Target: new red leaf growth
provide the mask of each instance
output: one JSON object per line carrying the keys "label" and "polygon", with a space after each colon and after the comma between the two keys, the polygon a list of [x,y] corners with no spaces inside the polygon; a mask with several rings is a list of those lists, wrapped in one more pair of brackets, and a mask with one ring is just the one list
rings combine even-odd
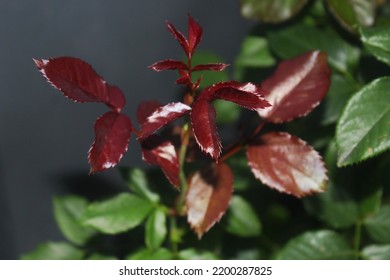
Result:
{"label": "new red leaf growth", "polygon": [[324,97],[330,85],[330,77],[331,71],[327,64],[327,54],[319,51],[313,51],[280,63],[273,75],[262,83],[262,87],[265,91],[265,96],[272,105],[272,107],[259,111],[259,115],[264,118],[269,122],[278,123],[286,122],[308,114],[319,104]]}
{"label": "new red leaf growth", "polygon": [[109,84],[100,76],[96,72],[89,64],[77,58],[67,57],[60,57],[47,60],[45,59],[38,59],[34,60],[37,67],[40,71],[50,83],[67,97],[77,102],[100,102],[104,103],[115,111],[120,112],[125,104],[125,97],[119,88]]}
{"label": "new red leaf growth", "polygon": [[215,223],[219,221],[226,211],[230,202],[233,190],[233,175],[229,166],[223,163],[219,164],[213,164],[204,168],[200,171],[195,173],[190,179],[186,202],[187,208],[188,222],[197,234],[199,238],[212,227]]}
{"label": "new red leaf growth", "polygon": [[271,132],[248,144],[247,157],[248,163],[255,177],[259,179],[266,185],[279,191],[301,197],[314,193],[324,191],[327,180],[326,169],[320,155],[310,146],[302,140],[287,133],[275,132]]}
{"label": "new red leaf growth", "polygon": [[104,170],[114,166],[119,162],[123,155],[127,150],[127,148],[131,134],[132,128],[132,124],[129,118],[122,114],[111,111],[98,118],[94,126],[95,134],[95,140],[88,154],[89,162],[91,166],[91,173]]}

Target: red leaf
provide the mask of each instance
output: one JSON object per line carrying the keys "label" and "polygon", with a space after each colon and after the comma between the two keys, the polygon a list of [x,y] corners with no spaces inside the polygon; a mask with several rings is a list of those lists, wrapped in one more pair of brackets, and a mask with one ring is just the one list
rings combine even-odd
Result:
{"label": "red leaf", "polygon": [[187,55],[188,57],[189,53],[189,45],[187,40],[182,33],[177,30],[171,23],[167,21],[167,27],[168,29],[172,35],[179,43]]}
{"label": "red leaf", "polygon": [[322,159],[316,151],[304,141],[287,133],[272,132],[262,136],[259,140],[250,144],[247,149],[247,159],[250,167],[256,178],[260,179],[263,183],[276,190],[300,197],[314,193],[324,191],[327,180],[326,170]]}
{"label": "red leaf", "polygon": [[141,134],[139,138],[144,139],[154,133],[159,129],[163,127],[169,123],[172,122],[186,114],[192,109],[183,103],[178,102],[176,103],[170,103],[164,106],[157,108],[152,114],[147,117],[146,121],[141,124]]}
{"label": "red leaf", "polygon": [[298,57],[280,63],[274,74],[269,78],[263,82],[262,86],[267,93],[265,97],[272,104],[271,108],[259,111],[259,115],[270,122],[277,123],[282,123],[305,115],[312,111],[320,102],[324,97],[330,85],[330,77],[331,71],[327,64],[327,54],[319,51],[312,51],[304,54]]}
{"label": "red leaf", "polygon": [[188,35],[189,57],[193,57],[192,56],[195,50],[199,44],[201,40],[203,31],[201,26],[189,15],[188,16]]}
{"label": "red leaf", "polygon": [[152,135],[141,142],[142,150],[142,154],[143,160],[149,164],[156,165],[160,166],[166,177],[174,187],[175,186],[177,189],[180,184],[179,177],[179,160],[174,146],[171,142],[163,140],[160,136],[156,135]]}
{"label": "red leaf", "polygon": [[197,234],[199,238],[212,227],[215,223],[219,221],[226,211],[230,202],[233,190],[233,175],[229,166],[223,163],[208,166],[199,172],[195,173],[190,180],[189,187],[186,199],[188,222]]}
{"label": "red leaf", "polygon": [[169,60],[165,60],[157,62],[150,66],[148,67],[156,71],[171,70],[180,70],[187,69],[187,65],[184,62],[175,60],[167,59]]}
{"label": "red leaf", "polygon": [[116,165],[120,160],[125,152],[126,152],[132,129],[132,124],[129,118],[125,115],[110,111],[98,118],[94,126],[95,134],[95,140],[88,154],[89,162],[91,166],[91,173],[105,170]]}
{"label": "red leaf", "polygon": [[204,98],[198,98],[193,104],[192,109],[190,115],[191,123],[194,135],[197,142],[200,147],[205,153],[210,154],[216,161],[221,153],[221,144],[219,136],[217,132],[216,122],[215,120],[216,114],[215,110],[208,100]]}
{"label": "red leaf", "polygon": [[140,123],[141,124],[146,122],[148,117],[153,114],[153,112],[157,110],[158,108],[162,106],[158,101],[153,101],[155,100],[151,101],[144,101],[139,104],[137,108],[137,117],[138,123]]}
{"label": "red leaf", "polygon": [[271,106],[268,101],[263,98],[264,91],[259,87],[254,84],[250,83],[246,83],[242,84],[232,81],[230,82],[223,82],[216,85],[213,95],[213,99],[221,99],[233,102],[245,108],[252,110],[256,110],[265,108]]}
{"label": "red leaf", "polygon": [[206,70],[215,71],[223,71],[227,66],[228,68],[229,64],[219,63],[210,63],[208,64],[201,64],[196,66],[191,70],[194,71],[202,71]]}
{"label": "red leaf", "polygon": [[120,89],[115,86],[110,85],[100,76],[96,72],[89,64],[79,59],[70,57],[59,57],[47,60],[43,59],[34,60],[36,65],[41,72],[52,85],[63,93],[67,97],[77,102],[101,102],[118,112],[125,106],[125,99]]}

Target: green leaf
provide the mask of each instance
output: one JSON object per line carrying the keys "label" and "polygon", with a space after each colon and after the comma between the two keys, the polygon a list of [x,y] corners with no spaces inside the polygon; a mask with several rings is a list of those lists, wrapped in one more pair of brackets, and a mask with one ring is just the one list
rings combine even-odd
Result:
{"label": "green leaf", "polygon": [[334,228],[344,228],[349,227],[355,224],[359,217],[359,208],[355,196],[356,183],[351,178],[351,173],[346,170],[337,170],[336,166],[337,156],[337,151],[335,142],[331,141],[325,154],[325,160],[330,178],[327,190],[320,194],[306,198],[303,201],[305,209],[308,213],[316,217],[325,222]]}
{"label": "green leaf", "polygon": [[359,202],[359,209],[360,217],[365,218],[366,216],[374,214],[380,211],[381,204],[382,200],[383,190],[381,187],[375,187],[368,185],[372,190],[372,192],[370,193],[363,194]]}
{"label": "green leaf", "polygon": [[299,12],[303,7],[306,4],[307,0],[249,0],[241,0],[241,14],[248,19],[252,19],[259,20],[263,22],[278,23],[287,20]]}
{"label": "green leaf", "polygon": [[241,46],[241,50],[235,62],[236,66],[243,67],[269,67],[275,65],[276,61],[269,51],[268,42],[265,38],[254,36],[247,36],[244,40]]}
{"label": "green leaf", "polygon": [[[202,81],[199,88],[204,88],[212,85],[218,82],[226,81],[229,79],[226,71],[197,71],[192,73],[192,80],[195,81],[202,76]],[[191,61],[192,66],[195,66],[199,64],[218,63],[222,63],[223,59],[217,55],[211,52],[205,51],[197,51]]]}
{"label": "green leaf", "polygon": [[218,260],[218,257],[214,254],[211,252],[205,251],[201,251],[194,248],[189,248],[179,252],[179,259],[182,260]]}
{"label": "green leaf", "polygon": [[101,232],[108,234],[117,234],[126,231],[139,225],[151,211],[154,205],[150,201],[143,199],[131,194],[124,193],[110,199],[100,202],[96,202],[89,205],[83,217],[83,224],[93,227]]}
{"label": "green leaf", "polygon": [[364,160],[374,156],[390,148],[390,96],[389,92],[390,84],[390,77],[386,77],[377,79],[364,87],[350,99],[338,123],[336,137],[339,150],[338,163],[339,166],[344,166]]}
{"label": "green leaf", "polygon": [[376,214],[367,218],[364,223],[364,225],[369,235],[373,240],[381,243],[385,243],[389,244],[390,242],[390,205],[385,205],[387,206],[383,206],[381,210]]}
{"label": "green leaf", "polygon": [[347,1],[333,0],[327,0],[328,5],[329,9],[336,18],[346,29],[350,31],[354,31],[358,26],[371,26],[374,22],[375,18],[376,0],[351,0]]}
{"label": "green leaf", "polygon": [[359,49],[349,44],[345,41],[332,29],[320,29],[312,26],[302,24],[298,24],[276,31],[269,32],[268,36],[271,49],[282,59],[288,59],[316,49],[327,52],[328,56],[328,61],[331,67],[336,70],[345,75],[349,75],[349,72],[356,67],[360,54]]}
{"label": "green leaf", "polygon": [[125,179],[129,187],[135,194],[152,202],[158,202],[160,198],[158,194],[155,193],[150,190],[150,184],[151,184],[148,180],[148,178],[146,172],[138,168],[121,168],[120,170],[123,178]]}
{"label": "green leaf", "polygon": [[349,80],[338,74],[333,74],[331,78],[331,85],[325,97],[324,104],[323,102],[324,111],[321,123],[323,125],[327,125],[331,124],[336,123],[340,116],[347,102],[354,92],[358,91],[358,86]]}
{"label": "green leaf", "polygon": [[75,244],[79,245],[83,245],[95,232],[93,229],[82,226],[80,219],[84,212],[87,206],[88,202],[83,198],[75,196],[67,196],[61,198],[55,197],[53,201],[54,207],[54,215],[57,223],[60,229],[63,234],[67,239]]}
{"label": "green leaf", "polygon": [[327,230],[319,230],[321,231],[307,232],[290,240],[287,244],[277,256],[277,259],[290,260],[331,260],[352,259],[354,256],[353,251],[348,244],[348,242],[339,234],[335,232]]}
{"label": "green leaf", "polygon": [[372,54],[379,60],[389,65],[390,65],[390,23],[386,24],[380,25],[370,28],[361,28],[360,31],[361,39],[364,45],[368,51]]}
{"label": "green leaf", "polygon": [[48,242],[38,246],[34,251],[28,253],[23,255],[20,259],[27,260],[82,260],[84,253],[79,249],[66,242]]}
{"label": "green leaf", "polygon": [[370,245],[362,249],[361,255],[363,259],[368,260],[390,260],[390,245]]}
{"label": "green leaf", "polygon": [[233,196],[226,219],[226,231],[232,234],[237,235],[243,237],[251,237],[260,235],[261,231],[261,223],[256,213],[250,204],[243,198],[239,196]]}
{"label": "green leaf", "polygon": [[164,248],[160,248],[156,250],[152,250],[144,248],[126,257],[127,260],[169,260],[173,259],[173,255],[168,249]]}
{"label": "green leaf", "polygon": [[110,256],[97,253],[94,253],[90,255],[87,259],[88,260],[117,260],[117,258],[113,256]]}
{"label": "green leaf", "polygon": [[212,103],[217,113],[216,116],[216,120],[217,124],[227,124],[231,123],[235,121],[239,118],[241,110],[241,108],[237,105],[232,102],[227,102],[224,100],[216,100]]}
{"label": "green leaf", "polygon": [[161,246],[165,239],[167,234],[166,219],[166,215],[164,210],[160,208],[156,208],[148,218],[146,224],[146,232],[145,241],[148,248],[152,250],[159,248]]}

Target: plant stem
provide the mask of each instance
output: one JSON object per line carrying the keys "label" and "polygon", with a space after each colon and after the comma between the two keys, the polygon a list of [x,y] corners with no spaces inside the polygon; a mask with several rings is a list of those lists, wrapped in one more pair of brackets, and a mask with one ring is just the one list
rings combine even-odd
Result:
{"label": "plant stem", "polygon": [[176,256],[178,253],[178,245],[177,234],[178,230],[176,222],[176,217],[172,216],[171,216],[169,220],[170,222],[170,239],[171,249],[174,255]]}
{"label": "plant stem", "polygon": [[355,259],[359,259],[360,257],[360,245],[361,239],[362,225],[362,221],[360,220],[358,220],[355,225],[354,243],[354,253]]}

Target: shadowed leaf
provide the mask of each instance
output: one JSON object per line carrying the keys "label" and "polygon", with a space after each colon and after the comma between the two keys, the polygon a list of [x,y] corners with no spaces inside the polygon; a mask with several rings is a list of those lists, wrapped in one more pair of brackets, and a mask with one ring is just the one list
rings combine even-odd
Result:
{"label": "shadowed leaf", "polygon": [[248,163],[255,177],[259,179],[265,184],[272,188],[285,193],[300,197],[314,193],[324,191],[327,180],[326,170],[322,159],[316,151],[304,141],[287,133],[272,132],[262,136],[257,141],[250,143],[247,149],[247,155]]}
{"label": "shadowed leaf", "polygon": [[292,59],[280,63],[274,74],[262,83],[262,87],[265,91],[265,97],[273,106],[259,111],[259,115],[270,122],[277,123],[282,123],[306,115],[316,107],[324,97],[330,85],[330,76],[331,72],[327,64],[327,56],[325,52],[313,51]]}
{"label": "shadowed leaf", "polygon": [[195,50],[199,44],[202,38],[203,29],[202,28],[199,24],[199,23],[194,20],[191,16],[192,15],[188,15],[188,35],[189,57],[193,57],[192,56]]}
{"label": "shadowed leaf", "polygon": [[34,60],[36,65],[40,71],[50,83],[67,97],[76,102],[102,102],[119,113],[125,104],[124,95],[118,87],[109,84],[100,76],[96,72],[89,64],[77,58],[67,57],[59,57],[47,60],[45,59],[38,59]]}
{"label": "shadowed leaf", "polygon": [[223,71],[226,67],[230,66],[228,64],[220,63],[210,63],[208,64],[203,64],[197,65],[191,70],[194,71],[203,71],[207,70],[214,71]]}
{"label": "shadowed leaf", "polygon": [[187,69],[187,65],[184,62],[175,60],[167,59],[169,60],[165,60],[161,61],[155,63],[148,67],[156,71],[173,70]]}
{"label": "shadowed leaf", "polygon": [[111,111],[103,115],[97,119],[94,129],[95,131],[95,140],[88,154],[89,162],[91,166],[91,173],[105,170],[116,165],[120,160],[127,149],[132,129],[132,124],[130,120],[127,116]]}
{"label": "shadowed leaf", "polygon": [[83,258],[84,252],[78,248],[75,247],[68,243],[64,242],[47,242],[42,244],[41,244],[33,251],[23,255],[21,257],[22,260],[80,260]]}
{"label": "shadowed leaf", "polygon": [[179,177],[179,161],[177,153],[173,144],[170,142],[161,138],[159,135],[152,135],[141,142],[143,160],[149,164],[157,165],[161,168],[165,175],[172,185],[178,188],[180,184]]}
{"label": "shadowed leaf", "polygon": [[190,180],[188,193],[186,198],[188,222],[197,234],[199,238],[213,226],[217,222],[221,219],[229,205],[233,190],[233,177],[232,172],[229,166],[223,163],[219,164],[213,164],[194,174]]}

